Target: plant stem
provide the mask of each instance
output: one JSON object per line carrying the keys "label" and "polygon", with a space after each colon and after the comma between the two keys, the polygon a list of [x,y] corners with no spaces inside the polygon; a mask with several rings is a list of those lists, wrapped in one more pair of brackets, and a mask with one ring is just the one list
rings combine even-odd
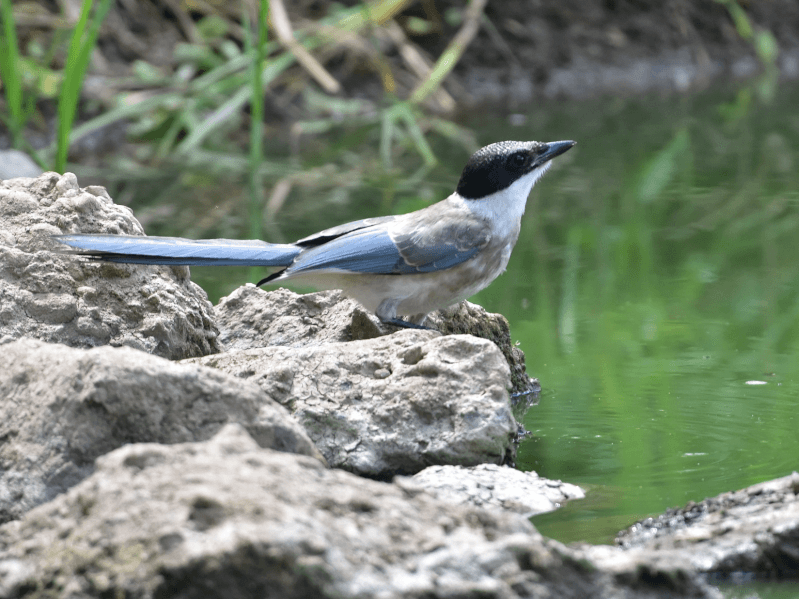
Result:
{"label": "plant stem", "polygon": [[3,24],[0,40],[0,75],[2,79],[6,102],[8,109],[7,125],[11,133],[13,146],[19,148],[21,144],[21,132],[24,125],[25,117],[22,102],[22,89],[18,46],[13,11],[10,0],[0,0],[0,14]]}
{"label": "plant stem", "polygon": [[101,0],[90,24],[89,19],[93,0],[84,0],[80,16],[75,26],[70,44],[58,105],[58,122],[56,140],[57,144],[53,170],[60,173],[64,173],[69,145],[69,139],[76,112],[83,80],[90,58],[95,46],[101,25],[112,4],[112,0]]}

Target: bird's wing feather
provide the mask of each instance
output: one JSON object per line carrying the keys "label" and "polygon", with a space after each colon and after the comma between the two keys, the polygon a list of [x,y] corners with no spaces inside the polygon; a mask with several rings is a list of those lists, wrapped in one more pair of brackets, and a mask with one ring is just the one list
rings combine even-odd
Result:
{"label": "bird's wing feather", "polygon": [[[424,226],[396,234],[394,238],[397,248],[408,268],[415,272],[433,272],[453,267],[471,258],[487,245],[491,238],[489,226],[485,222],[472,219],[440,219],[434,222],[428,222]],[[424,231],[423,235],[417,231]]]}
{"label": "bird's wing feather", "polygon": [[83,254],[102,261],[122,263],[180,265],[228,265],[287,266],[302,250],[298,246],[282,244],[272,244],[258,240],[247,241],[222,239],[202,240],[194,240],[166,237],[76,234],[53,236],[56,240],[75,249],[84,250]]}
{"label": "bird's wing feather", "polygon": [[343,224],[321,231],[297,241],[296,244],[303,247],[314,247],[328,242],[336,238],[358,230],[377,225],[381,225],[396,220],[398,216],[388,216],[368,218]]}
{"label": "bird's wing feather", "polygon": [[[472,221],[451,222],[429,219],[430,223],[414,223],[422,226],[411,229],[406,221],[394,227],[391,223],[362,228],[336,238],[322,245],[303,252],[285,272],[286,276],[311,271],[344,271],[356,273],[385,274],[411,274],[433,272],[453,267],[471,258],[489,242],[490,236],[487,225]],[[416,230],[424,230],[425,236],[417,235]]]}

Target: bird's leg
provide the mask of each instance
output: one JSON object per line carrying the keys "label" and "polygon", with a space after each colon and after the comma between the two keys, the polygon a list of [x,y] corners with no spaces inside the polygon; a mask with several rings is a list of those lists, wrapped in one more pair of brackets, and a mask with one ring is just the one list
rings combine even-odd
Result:
{"label": "bird's leg", "polygon": [[421,330],[437,330],[430,327],[423,325],[407,321],[397,317],[389,319],[380,318],[381,323],[388,324],[400,327]]}
{"label": "bird's leg", "polygon": [[426,314],[415,315],[406,320],[402,319],[397,316],[397,309],[401,299],[390,298],[382,301],[375,313],[379,320],[384,324],[388,324],[404,328],[423,330],[436,330],[423,325],[420,323],[425,320]]}

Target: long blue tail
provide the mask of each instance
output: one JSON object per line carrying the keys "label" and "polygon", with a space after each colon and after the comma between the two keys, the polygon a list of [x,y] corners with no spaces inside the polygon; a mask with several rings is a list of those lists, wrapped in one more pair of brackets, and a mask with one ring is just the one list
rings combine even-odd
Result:
{"label": "long blue tail", "polygon": [[288,266],[302,250],[299,246],[288,244],[272,244],[258,240],[247,241],[222,239],[202,240],[188,240],[183,238],[89,234],[74,234],[70,235],[54,235],[54,239],[70,247],[85,251],[80,253],[97,260],[120,263],[164,265],[277,266]]}

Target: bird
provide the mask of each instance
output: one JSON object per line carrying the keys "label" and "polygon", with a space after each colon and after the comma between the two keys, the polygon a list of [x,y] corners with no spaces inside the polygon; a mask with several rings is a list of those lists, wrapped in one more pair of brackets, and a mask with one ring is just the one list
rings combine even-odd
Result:
{"label": "bird", "polygon": [[406,328],[426,329],[425,318],[432,311],[452,305],[479,292],[505,271],[521,229],[521,221],[531,189],[551,165],[553,159],[574,147],[575,140],[548,142],[501,141],[485,146],[474,153],[465,165],[455,191],[443,200],[411,213],[368,218],[335,226],[289,244],[222,239],[196,240],[168,237],[95,234],[57,234],[52,237],[87,258],[105,262],[150,265],[232,265],[281,267],[277,271],[258,282],[258,286],[292,280],[304,282],[318,289],[338,289],[376,315],[380,322]]}

